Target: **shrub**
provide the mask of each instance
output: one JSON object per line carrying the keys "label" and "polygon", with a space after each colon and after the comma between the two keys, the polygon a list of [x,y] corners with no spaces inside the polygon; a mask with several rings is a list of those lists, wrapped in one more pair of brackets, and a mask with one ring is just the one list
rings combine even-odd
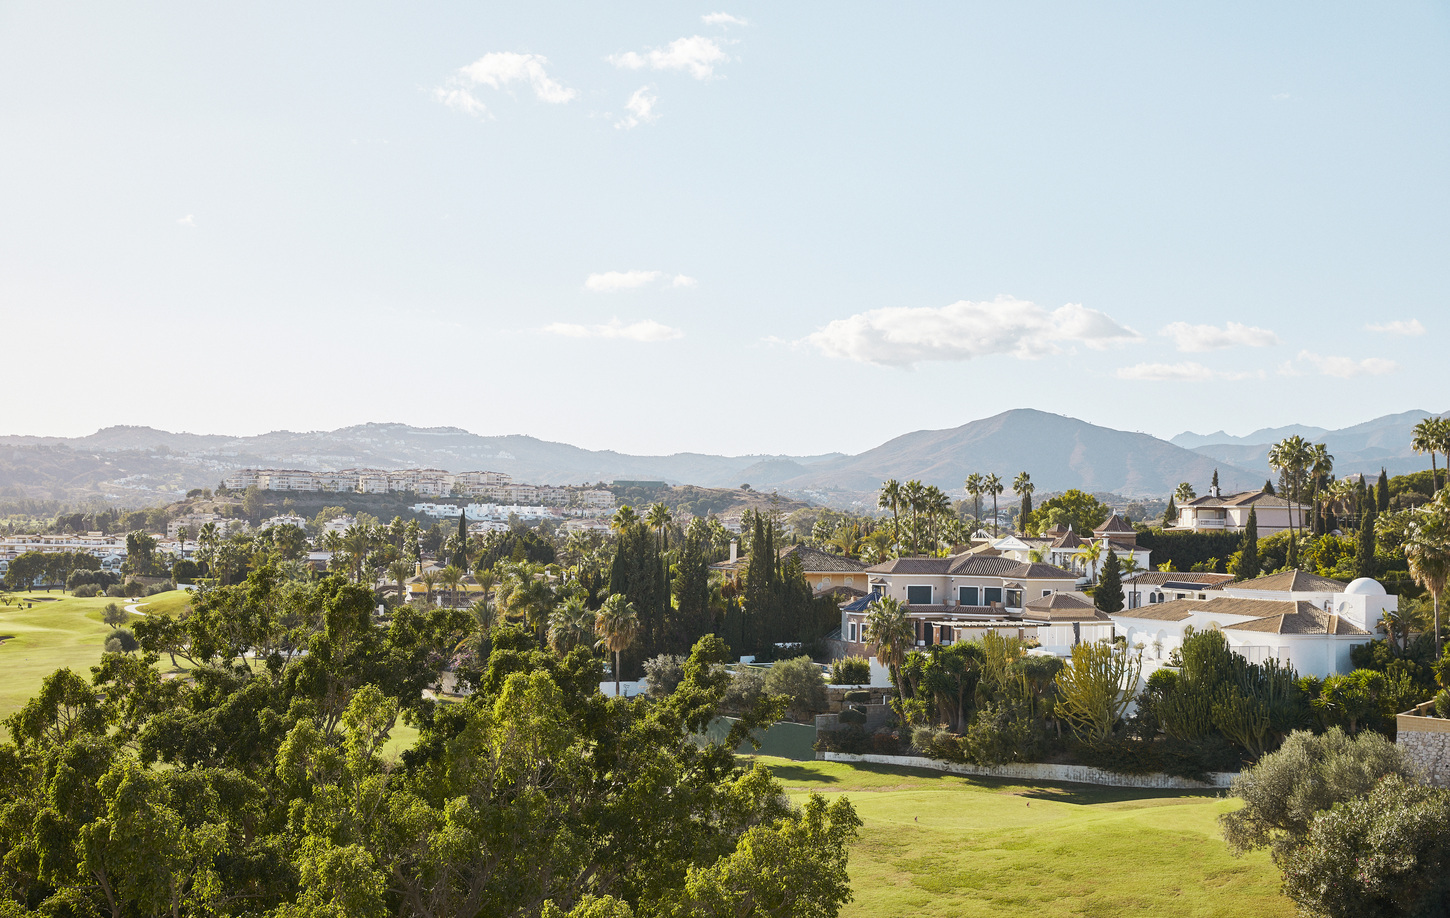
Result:
{"label": "shrub", "polygon": [[871,735],[870,740],[870,748],[873,753],[881,755],[901,755],[903,743],[896,732],[879,732]]}
{"label": "shrub", "polygon": [[826,691],[820,668],[808,658],[803,656],[773,664],[765,678],[765,691],[770,694],[783,695],[790,699],[789,710],[794,719],[803,720],[826,708]]}
{"label": "shrub", "polygon": [[866,754],[871,748],[871,742],[863,728],[853,725],[841,729],[819,731],[814,747],[817,751],[853,754]]}
{"label": "shrub", "polygon": [[649,696],[659,698],[671,694],[684,678],[685,657],[671,654],[661,654],[645,661],[643,665],[647,687],[646,691]]}
{"label": "shrub", "polygon": [[81,598],[90,598],[98,596],[101,591],[99,585],[92,583],[84,583],[73,588],[73,596]]}
{"label": "shrub", "polygon": [[125,598],[127,595],[125,587],[119,584],[116,584],[109,587],[105,590],[105,595],[108,597]]}
{"label": "shrub", "polygon": [[164,582],[166,583],[155,584],[148,587],[142,595],[149,596],[171,591],[176,589],[175,582]]}
{"label": "shrub", "polygon": [[1039,721],[1020,705],[1002,703],[987,705],[973,718],[962,741],[966,757],[981,765],[995,766],[1011,761],[1031,761],[1036,758],[1043,744],[1042,728]]}
{"label": "shrub", "polygon": [[1434,711],[1437,716],[1443,718],[1450,718],[1450,689],[1443,689],[1434,697]]}
{"label": "shrub", "polygon": [[862,657],[853,656],[836,660],[832,663],[830,680],[832,684],[841,685],[862,685],[869,684],[871,676],[869,661]]}
{"label": "shrub", "polygon": [[856,707],[848,707],[841,712],[838,716],[838,722],[842,724],[864,726],[867,721],[867,716],[865,711]]}
{"label": "shrub", "polygon": [[844,701],[850,704],[865,704],[870,702],[870,692],[865,690],[857,690],[844,693]]}
{"label": "shrub", "polygon": [[105,648],[107,652],[116,652],[131,653],[138,649],[140,645],[137,639],[129,629],[119,628],[112,631],[108,636],[105,642]]}
{"label": "shrub", "polygon": [[937,760],[961,763],[967,761],[959,737],[942,727],[917,727],[912,734],[912,746],[926,756]]}
{"label": "shrub", "polygon": [[147,592],[147,586],[138,580],[132,579],[124,584],[122,588],[122,595],[129,598],[137,598],[145,596]]}

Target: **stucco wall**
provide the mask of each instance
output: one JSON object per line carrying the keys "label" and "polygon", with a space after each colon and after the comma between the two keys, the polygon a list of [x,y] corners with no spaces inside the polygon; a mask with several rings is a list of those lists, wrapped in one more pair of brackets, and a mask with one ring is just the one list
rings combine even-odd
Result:
{"label": "stucco wall", "polygon": [[873,754],[857,755],[822,751],[815,756],[820,760],[850,763],[870,763],[936,770],[955,774],[1037,781],[1051,781],[1121,787],[1169,789],[1196,789],[1227,788],[1238,773],[1209,773],[1209,782],[1205,783],[1166,774],[1126,775],[1086,766],[1027,763],[990,767],[944,762],[924,757],[879,755]]}

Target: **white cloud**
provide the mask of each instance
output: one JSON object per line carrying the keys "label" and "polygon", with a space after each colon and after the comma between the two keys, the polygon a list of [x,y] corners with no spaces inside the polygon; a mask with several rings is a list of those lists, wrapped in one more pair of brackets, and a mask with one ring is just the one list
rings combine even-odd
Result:
{"label": "white cloud", "polygon": [[440,87],[434,90],[435,97],[444,105],[462,113],[477,117],[488,117],[488,111],[486,106],[466,89],[456,86],[446,88]]}
{"label": "white cloud", "polygon": [[1212,325],[1195,325],[1183,322],[1175,322],[1164,327],[1159,334],[1174,338],[1178,350],[1185,352],[1201,352],[1237,346],[1260,347],[1276,345],[1282,342],[1273,331],[1229,321],[1223,328]]}
{"label": "white cloud", "polygon": [[542,329],[545,333],[575,338],[597,338],[630,340],[638,342],[651,343],[666,341],[683,337],[682,331],[651,320],[643,320],[628,324],[621,323],[617,317],[606,324],[586,325],[563,323],[551,323]]}
{"label": "white cloud", "polygon": [[487,116],[487,107],[470,92],[470,88],[485,85],[495,89],[505,88],[515,83],[527,83],[540,101],[551,104],[563,104],[578,98],[580,92],[565,86],[548,76],[545,68],[549,60],[541,55],[510,52],[491,52],[455,72],[442,87],[435,88],[434,95],[443,104],[457,111],[478,117]]}
{"label": "white cloud", "polygon": [[630,270],[628,271],[613,271],[590,274],[585,282],[585,288],[594,292],[613,292],[623,290],[635,289],[653,284],[667,278],[671,287],[694,287],[698,283],[695,278],[682,274],[670,276],[664,272],[656,270]]}
{"label": "white cloud", "polygon": [[[1357,360],[1349,357],[1316,354],[1306,350],[1298,354],[1296,360],[1300,363],[1308,364],[1318,369],[1321,374],[1343,378],[1350,378],[1368,375],[1383,375],[1397,371],[1400,367],[1395,361],[1383,358],[1371,357]],[[1283,375],[1300,375],[1296,371]]]}
{"label": "white cloud", "polygon": [[1274,94],[1270,97],[1272,101],[1277,101],[1279,102],[1291,100],[1291,94],[1287,92],[1281,92]]}
{"label": "white cloud", "polygon": [[1423,336],[1427,331],[1418,319],[1398,320],[1377,324],[1366,324],[1365,329],[1372,332],[1398,335],[1403,336]]}
{"label": "white cloud", "polygon": [[195,228],[196,225],[192,214],[188,214],[183,217],[176,220],[177,224],[191,228]]}
{"label": "white cloud", "polygon": [[632,289],[648,285],[663,276],[663,272],[654,271],[631,270],[622,272],[614,271],[590,274],[585,283],[586,289],[596,292],[610,292],[619,290]]}
{"label": "white cloud", "polygon": [[1080,344],[1096,349],[1143,340],[1142,336],[1101,312],[1071,303],[1050,311],[1030,302],[1001,297],[989,302],[961,301],[941,308],[892,307],[872,310],[832,322],[803,339],[828,355],[876,365],[907,367],[926,361],[959,361],[987,355],[1006,354],[1025,360],[1063,352],[1064,346]]}
{"label": "white cloud", "polygon": [[664,48],[655,48],[642,53],[632,51],[609,56],[606,60],[623,69],[686,70],[697,79],[706,79],[712,76],[715,65],[730,61],[729,57],[720,46],[717,40],[696,35],[677,39]]}
{"label": "white cloud", "polygon": [[741,26],[749,26],[748,20],[723,12],[714,12],[702,16],[702,20],[705,24],[715,26],[728,26],[732,25]]}
{"label": "white cloud", "polygon": [[616,128],[631,129],[642,124],[647,124],[658,120],[659,116],[654,110],[654,105],[658,102],[658,97],[652,93],[653,86],[644,86],[634,92],[626,103],[625,107],[629,114],[614,123]]}
{"label": "white cloud", "polygon": [[1193,361],[1183,361],[1176,363],[1141,363],[1133,366],[1119,368],[1114,375],[1119,379],[1139,381],[1204,381],[1216,379],[1235,380],[1265,377],[1264,372],[1234,372],[1215,370]]}

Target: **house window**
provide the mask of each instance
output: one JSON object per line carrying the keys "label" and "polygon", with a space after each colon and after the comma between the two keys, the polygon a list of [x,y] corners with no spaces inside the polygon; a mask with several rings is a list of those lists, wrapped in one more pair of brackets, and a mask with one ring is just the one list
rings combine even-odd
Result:
{"label": "house window", "polygon": [[958,588],[959,595],[958,600],[959,604],[965,606],[979,606],[979,591],[977,587],[973,586],[962,586]]}
{"label": "house window", "polygon": [[907,603],[910,605],[926,605],[932,603],[932,592],[933,588],[929,585],[909,585],[907,588]]}
{"label": "house window", "polygon": [[990,605],[994,603],[1001,603],[1003,599],[1003,589],[996,587],[988,587],[983,590],[984,595],[983,600],[983,605]]}
{"label": "house window", "polygon": [[1005,606],[1012,608],[1022,608],[1022,590],[1018,589],[1010,589],[1006,591],[1006,599]]}
{"label": "house window", "polygon": [[853,621],[849,623],[849,641],[853,643],[858,643],[860,639],[860,623]]}
{"label": "house window", "polygon": [[1054,591],[1045,589],[1041,591],[1041,595],[1044,597],[1051,595]]}

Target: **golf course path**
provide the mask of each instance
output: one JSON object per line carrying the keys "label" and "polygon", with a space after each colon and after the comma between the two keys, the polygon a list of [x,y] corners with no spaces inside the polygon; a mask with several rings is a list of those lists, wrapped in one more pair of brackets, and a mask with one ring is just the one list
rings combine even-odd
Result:
{"label": "golf course path", "polygon": [[137,615],[142,617],[146,617],[146,613],[141,612],[138,607],[149,603],[132,603],[126,605],[124,608],[126,612]]}

